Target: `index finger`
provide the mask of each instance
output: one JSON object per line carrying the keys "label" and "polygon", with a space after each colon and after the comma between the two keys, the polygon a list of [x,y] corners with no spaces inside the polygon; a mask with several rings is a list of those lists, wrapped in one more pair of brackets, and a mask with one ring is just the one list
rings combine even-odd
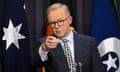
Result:
{"label": "index finger", "polygon": [[53,40],[57,38],[53,36],[52,36],[50,36],[46,37],[50,40]]}

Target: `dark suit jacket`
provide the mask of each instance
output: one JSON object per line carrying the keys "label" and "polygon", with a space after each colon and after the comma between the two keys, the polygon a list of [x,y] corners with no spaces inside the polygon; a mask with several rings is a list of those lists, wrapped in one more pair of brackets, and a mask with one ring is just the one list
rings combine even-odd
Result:
{"label": "dark suit jacket", "polygon": [[[80,67],[82,70],[82,72],[104,72],[102,65],[100,61],[100,57],[97,50],[95,43],[95,39],[94,38],[79,34],[74,33],[74,45],[75,51],[74,49],[75,53],[74,51],[75,55],[75,59],[76,63],[81,63],[81,65],[82,63],[81,68],[78,64],[76,68],[77,68],[77,72],[80,72]],[[33,56],[33,65],[36,66],[40,66],[38,65],[43,66],[43,64],[46,68],[46,72],[70,72],[68,67],[66,58],[65,57],[64,53],[60,44],[56,47],[58,48],[52,49],[50,50],[48,54],[48,60],[46,62],[42,62],[38,53],[38,48],[37,51]],[[44,41],[45,39],[44,37],[41,41],[40,39],[40,43]]]}

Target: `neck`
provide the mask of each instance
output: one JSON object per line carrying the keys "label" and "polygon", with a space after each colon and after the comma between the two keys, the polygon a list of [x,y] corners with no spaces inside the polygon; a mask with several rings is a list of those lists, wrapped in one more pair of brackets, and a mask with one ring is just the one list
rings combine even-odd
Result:
{"label": "neck", "polygon": [[65,36],[59,38],[61,39],[62,39],[62,40],[67,38],[71,31],[72,30],[68,30],[68,31]]}

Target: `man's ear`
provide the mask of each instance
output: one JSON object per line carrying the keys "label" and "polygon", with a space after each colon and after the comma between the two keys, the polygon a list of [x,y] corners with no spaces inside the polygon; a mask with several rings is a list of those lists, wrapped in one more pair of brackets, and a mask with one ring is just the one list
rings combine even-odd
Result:
{"label": "man's ear", "polygon": [[73,17],[71,16],[69,16],[69,23],[71,26],[73,19]]}

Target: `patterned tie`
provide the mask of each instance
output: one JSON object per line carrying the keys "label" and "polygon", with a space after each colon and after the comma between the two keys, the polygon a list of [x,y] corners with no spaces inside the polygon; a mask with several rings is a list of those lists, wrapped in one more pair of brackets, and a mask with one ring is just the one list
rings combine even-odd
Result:
{"label": "patterned tie", "polygon": [[76,72],[76,68],[75,65],[76,65],[73,59],[72,60],[72,55],[69,47],[68,46],[67,42],[69,41],[67,40],[63,40],[64,46],[64,48],[63,48],[65,56],[66,56],[68,65],[70,69],[70,72]]}

